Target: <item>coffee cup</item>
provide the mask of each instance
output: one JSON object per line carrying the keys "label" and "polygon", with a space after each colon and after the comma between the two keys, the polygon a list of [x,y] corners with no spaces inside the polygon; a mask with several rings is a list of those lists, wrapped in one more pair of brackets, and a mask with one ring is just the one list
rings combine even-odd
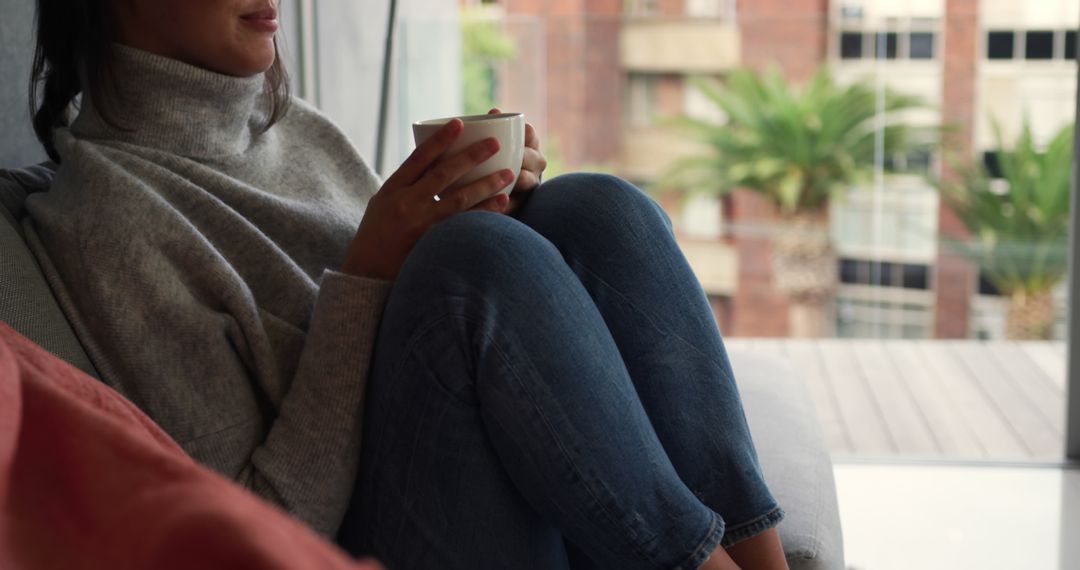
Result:
{"label": "coffee cup", "polygon": [[[459,137],[447,151],[447,156],[461,151],[472,144],[490,137],[496,138],[500,145],[498,152],[488,159],[475,167],[454,183],[454,187],[461,187],[504,169],[508,169],[514,172],[513,180],[499,192],[508,194],[513,188],[520,173],[524,153],[525,119],[523,113],[501,113],[497,114],[462,116],[456,117],[463,122],[463,129]],[[418,146],[432,136],[455,117],[448,117],[415,122],[412,126],[415,141]]]}

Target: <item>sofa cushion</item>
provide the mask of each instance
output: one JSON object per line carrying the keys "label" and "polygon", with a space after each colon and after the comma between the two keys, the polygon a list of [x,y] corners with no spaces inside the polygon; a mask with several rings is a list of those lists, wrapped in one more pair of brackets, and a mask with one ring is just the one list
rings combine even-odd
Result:
{"label": "sofa cushion", "polygon": [[6,169],[0,170],[0,205],[4,206],[0,210],[11,223],[15,223],[25,215],[24,204],[27,196],[31,193],[45,191],[49,188],[55,176],[56,167],[55,163],[48,162],[20,169]]}
{"label": "sofa cushion", "polygon": [[839,570],[844,568],[843,544],[832,464],[809,392],[798,373],[785,362],[774,357],[741,350],[730,350],[730,357],[767,484],[787,515],[778,528],[791,570]]}
{"label": "sofa cushion", "polygon": [[25,214],[24,202],[29,194],[47,190],[54,176],[54,166],[47,164],[17,170],[0,170],[0,319],[47,350],[91,375],[98,375],[57,302],[37,260],[28,247],[21,224]]}
{"label": "sofa cushion", "polygon": [[310,568],[346,570],[379,570],[377,563],[356,561],[280,509],[263,502],[242,487],[195,463],[161,428],[117,392],[77,371],[0,323],[0,521],[7,523],[0,535],[0,568],[169,569],[206,568]]}

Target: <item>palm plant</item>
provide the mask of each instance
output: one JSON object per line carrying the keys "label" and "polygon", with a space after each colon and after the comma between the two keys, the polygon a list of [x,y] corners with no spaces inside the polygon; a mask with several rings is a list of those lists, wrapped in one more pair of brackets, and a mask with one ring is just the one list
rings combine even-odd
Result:
{"label": "palm plant", "polygon": [[[993,179],[985,166],[962,168],[962,182],[938,184],[944,199],[971,232],[971,241],[949,243],[977,264],[983,274],[1009,301],[1006,325],[1007,337],[1017,339],[1046,339],[1051,338],[1055,316],[1052,291],[1067,275],[1067,244],[1070,185],[1072,167],[1073,126],[1064,126],[1042,150],[1036,143],[1026,120],[1011,150],[998,152],[1001,179]],[[999,127],[995,125],[998,148],[1005,149]]]}
{"label": "palm plant", "polygon": [[879,99],[875,87],[863,81],[839,86],[826,68],[820,69],[801,90],[790,85],[776,69],[761,73],[746,69],[733,71],[722,86],[700,79],[695,84],[726,116],[724,123],[681,116],[674,123],[707,146],[707,153],[678,161],[659,183],[662,188],[721,193],[743,187],[761,194],[774,203],[785,223],[774,239],[773,274],[778,288],[792,300],[792,334],[796,336],[820,336],[826,331],[825,308],[836,286],[836,257],[828,237],[826,206],[831,196],[869,179],[873,169],[878,131],[882,135],[886,154],[905,152],[918,145],[917,131],[899,120],[897,113],[924,106],[920,98],[886,91],[882,103],[884,113],[879,115]]}

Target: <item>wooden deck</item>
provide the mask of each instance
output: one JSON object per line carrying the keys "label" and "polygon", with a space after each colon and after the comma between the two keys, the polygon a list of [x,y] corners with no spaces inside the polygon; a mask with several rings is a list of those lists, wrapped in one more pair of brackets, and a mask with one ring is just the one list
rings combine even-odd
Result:
{"label": "wooden deck", "polygon": [[785,358],[803,375],[812,395],[830,450],[837,456],[903,456],[925,458],[1024,460],[1061,459],[1063,452],[1065,405],[1065,346],[1063,342],[1008,342],[944,341],[745,339],[731,338],[726,341],[731,350],[743,350]]}

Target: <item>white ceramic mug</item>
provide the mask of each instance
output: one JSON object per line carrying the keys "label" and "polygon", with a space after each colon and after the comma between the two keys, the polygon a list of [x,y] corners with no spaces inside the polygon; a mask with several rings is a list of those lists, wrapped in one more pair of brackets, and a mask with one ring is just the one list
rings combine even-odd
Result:
{"label": "white ceramic mug", "polygon": [[[475,167],[456,182],[453,187],[461,187],[501,170],[510,169],[514,174],[513,181],[500,191],[508,194],[513,188],[520,173],[524,152],[525,118],[523,113],[499,113],[501,114],[477,115],[456,117],[463,122],[464,127],[460,136],[448,150],[447,155],[459,152],[475,142],[491,137],[498,139],[501,147],[496,154]],[[412,125],[415,142],[419,145],[436,133],[454,117],[417,121]]]}

